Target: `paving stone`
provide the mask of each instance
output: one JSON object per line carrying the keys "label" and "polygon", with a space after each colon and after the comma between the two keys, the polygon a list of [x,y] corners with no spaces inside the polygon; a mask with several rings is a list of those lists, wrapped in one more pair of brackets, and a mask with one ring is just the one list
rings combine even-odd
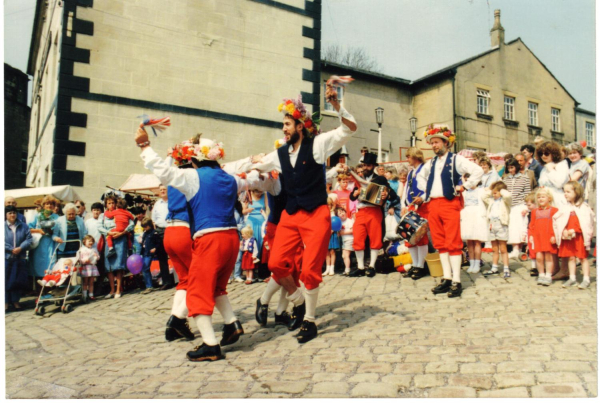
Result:
{"label": "paving stone", "polygon": [[541,362],[519,362],[512,361],[508,362],[502,362],[497,364],[496,369],[497,373],[510,372],[543,372],[544,370]]}
{"label": "paving stone", "polygon": [[414,379],[414,384],[416,388],[428,388],[445,385],[445,380],[443,375],[427,374],[425,375],[415,375],[413,381]]}
{"label": "paving stone", "polygon": [[542,384],[545,383],[575,383],[580,382],[580,378],[579,378],[578,374],[571,372],[557,372],[553,373],[547,372],[539,373],[535,375],[538,383]]}
{"label": "paving stone", "polygon": [[478,375],[468,374],[464,375],[453,375],[449,376],[448,381],[448,386],[464,386],[479,389],[490,389],[492,386],[492,381],[490,375]]}
{"label": "paving stone", "polygon": [[437,362],[434,362],[426,364],[425,369],[425,373],[454,373],[458,372],[458,364],[454,363]]}
{"label": "paving stone", "polygon": [[460,365],[460,372],[464,374],[491,374],[496,372],[495,364],[483,363],[467,363]]}
{"label": "paving stone", "polygon": [[325,394],[335,394],[346,395],[349,389],[348,383],[344,382],[322,382],[315,384],[312,390],[312,393]]}
{"label": "paving stone", "polygon": [[545,363],[546,371],[549,372],[588,372],[592,370],[590,364],[584,362],[578,361],[554,361]]}
{"label": "paving stone", "polygon": [[497,390],[482,390],[478,392],[478,397],[483,398],[528,398],[529,394],[527,388],[523,387],[516,387],[514,388],[509,388]]}
{"label": "paving stone", "polygon": [[296,382],[274,381],[269,381],[261,384],[255,383],[251,391],[253,393],[275,393],[298,394],[304,392],[310,383],[305,381]]}
{"label": "paving stone", "polygon": [[353,388],[351,392],[351,396],[356,397],[384,397],[393,398],[398,396],[398,388],[396,385],[384,383],[359,383]]}
{"label": "paving stone", "polygon": [[536,384],[533,374],[519,373],[503,373],[494,375],[494,378],[499,388],[508,388],[520,386],[531,386]]}
{"label": "paving stone", "polygon": [[387,373],[385,374],[392,372],[392,368],[391,364],[385,363],[374,363],[370,364],[361,364],[356,372],[361,373]]}
{"label": "paving stone", "polygon": [[236,393],[240,393],[245,391],[248,386],[248,382],[231,381],[233,382],[208,382],[206,386],[201,389],[202,393],[229,393],[231,392]]}
{"label": "paving stone", "polygon": [[537,398],[546,398],[550,397],[555,398],[563,398],[570,397],[574,398],[579,397],[588,397],[588,395],[580,384],[548,384],[546,385],[538,385],[531,388],[532,397]]}
{"label": "paving stone", "polygon": [[377,382],[379,378],[379,375],[374,373],[361,373],[363,374],[358,374],[354,375],[348,379],[348,382],[354,383],[365,382]]}
{"label": "paving stone", "polygon": [[476,391],[474,388],[466,387],[437,387],[439,388],[434,388],[429,392],[427,397],[432,398],[469,398],[476,397]]}

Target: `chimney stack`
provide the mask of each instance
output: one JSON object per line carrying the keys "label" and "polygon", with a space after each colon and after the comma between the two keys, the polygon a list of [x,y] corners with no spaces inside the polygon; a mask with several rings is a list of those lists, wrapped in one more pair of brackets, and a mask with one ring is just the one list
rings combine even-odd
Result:
{"label": "chimney stack", "polygon": [[494,24],[490,32],[491,38],[491,43],[492,47],[496,47],[504,45],[504,29],[501,24],[500,19],[500,10],[494,10],[494,17],[495,19]]}

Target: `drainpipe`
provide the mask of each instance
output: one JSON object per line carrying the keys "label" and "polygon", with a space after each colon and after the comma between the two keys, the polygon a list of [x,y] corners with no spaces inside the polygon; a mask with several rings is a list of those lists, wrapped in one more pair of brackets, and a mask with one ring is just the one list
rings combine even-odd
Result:
{"label": "drainpipe", "polygon": [[[453,111],[453,118],[454,132],[458,139],[457,127],[456,112],[456,105],[455,100],[456,96],[455,87],[455,78],[456,70],[452,70],[452,91]],[[454,147],[454,151],[456,154],[457,150],[457,144],[455,141]]]}

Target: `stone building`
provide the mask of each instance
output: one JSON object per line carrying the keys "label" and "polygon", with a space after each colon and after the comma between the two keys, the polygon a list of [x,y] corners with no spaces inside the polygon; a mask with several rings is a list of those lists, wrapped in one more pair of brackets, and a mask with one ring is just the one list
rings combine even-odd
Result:
{"label": "stone building", "polygon": [[27,166],[27,161],[28,139],[31,109],[27,104],[27,95],[29,78],[25,73],[5,63],[4,68],[4,154],[4,169],[5,189],[16,189],[25,187],[25,182]]}
{"label": "stone building", "polygon": [[580,142],[581,141],[585,140],[587,144],[586,151],[591,151],[596,148],[596,131],[595,127],[596,123],[595,113],[578,107],[576,110],[576,133],[577,135],[576,140]]}

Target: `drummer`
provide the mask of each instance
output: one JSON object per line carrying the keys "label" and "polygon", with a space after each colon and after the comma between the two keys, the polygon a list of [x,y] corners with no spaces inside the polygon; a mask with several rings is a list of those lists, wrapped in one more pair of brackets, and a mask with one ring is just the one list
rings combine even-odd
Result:
{"label": "drummer", "polygon": [[[371,277],[375,277],[375,264],[379,251],[383,246],[382,241],[383,225],[383,206],[359,200],[357,207],[358,211],[356,215],[353,231],[354,240],[353,245],[357,260],[357,268],[349,273],[349,277],[359,277],[364,276]],[[364,180],[361,180],[360,186],[356,186],[353,192],[350,196],[350,200],[355,201],[358,197],[360,192],[360,188],[366,188],[368,184],[372,183],[386,187],[382,193],[382,199],[390,201],[388,214],[393,215],[395,206],[399,204],[399,198],[384,176],[380,176],[374,173],[377,157],[375,154],[367,152],[364,156],[363,176]],[[364,259],[365,242],[368,235],[370,242],[370,260],[369,267],[365,270]]]}
{"label": "drummer", "polygon": [[[416,179],[424,165],[424,157],[422,151],[415,147],[410,147],[406,153],[409,164],[412,168],[408,175],[406,184],[402,195],[401,204],[402,208],[401,213],[402,217],[410,211],[416,211],[422,217],[427,219],[427,208],[428,204],[423,204],[423,200],[424,190],[420,189]],[[428,274],[424,267],[425,259],[428,252],[428,244],[429,240],[426,234],[415,245],[409,244],[408,249],[412,259],[412,268],[407,272],[406,277],[410,277],[414,280],[420,279]]]}

